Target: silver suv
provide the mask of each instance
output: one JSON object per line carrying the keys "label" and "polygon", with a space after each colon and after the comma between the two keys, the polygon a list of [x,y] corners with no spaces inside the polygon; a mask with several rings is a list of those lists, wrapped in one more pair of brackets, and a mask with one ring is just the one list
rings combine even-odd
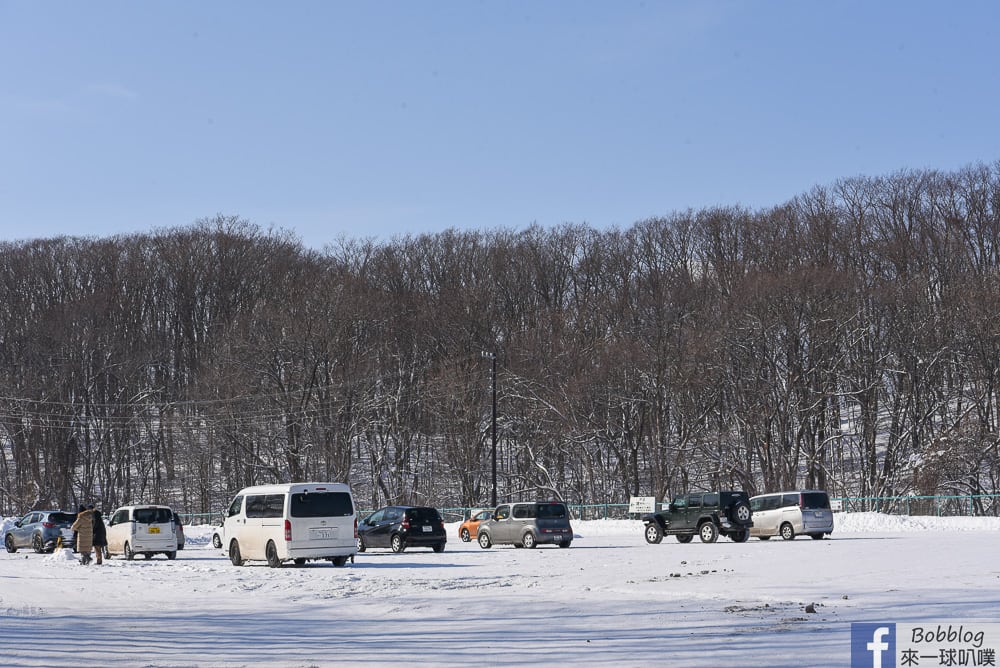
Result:
{"label": "silver suv", "polygon": [[16,552],[20,548],[30,548],[39,553],[46,552],[51,552],[57,547],[73,547],[73,533],[70,528],[76,519],[76,513],[65,511],[34,511],[19,518],[4,536],[4,544],[8,553]]}
{"label": "silver suv", "polygon": [[568,508],[562,502],[524,502],[499,505],[490,519],[480,523],[478,531],[478,542],[481,548],[488,549],[493,545],[507,544],[531,549],[540,544],[556,544],[563,548],[568,548],[574,538]]}

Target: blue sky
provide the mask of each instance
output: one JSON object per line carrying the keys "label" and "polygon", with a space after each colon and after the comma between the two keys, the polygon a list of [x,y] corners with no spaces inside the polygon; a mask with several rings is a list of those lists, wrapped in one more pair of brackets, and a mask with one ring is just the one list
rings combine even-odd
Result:
{"label": "blue sky", "polygon": [[185,225],[220,213],[291,231],[317,249],[341,236],[385,239],[448,229],[549,227],[567,222],[624,227],[648,217],[715,205],[770,206],[842,177],[889,174],[903,168],[950,170],[1000,159],[1000,2],[709,2],[482,2],[464,1],[296,2],[0,2],[0,240],[66,235],[103,236]]}

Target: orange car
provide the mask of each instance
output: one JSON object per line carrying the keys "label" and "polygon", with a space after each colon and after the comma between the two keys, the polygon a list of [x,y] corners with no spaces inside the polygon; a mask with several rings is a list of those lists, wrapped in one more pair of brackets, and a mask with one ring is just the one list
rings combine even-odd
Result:
{"label": "orange car", "polygon": [[477,538],[478,532],[478,528],[481,522],[490,519],[493,513],[491,509],[477,510],[472,512],[471,516],[462,523],[459,528],[459,536],[463,542],[469,542]]}

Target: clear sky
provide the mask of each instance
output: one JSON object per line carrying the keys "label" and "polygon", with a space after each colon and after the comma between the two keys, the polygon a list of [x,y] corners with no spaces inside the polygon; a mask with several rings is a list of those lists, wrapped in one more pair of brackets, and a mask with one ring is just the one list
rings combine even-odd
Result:
{"label": "clear sky", "polygon": [[652,216],[715,205],[770,206],[842,177],[889,174],[903,168],[951,170],[1000,159],[1000,2],[983,1],[600,1],[279,1],[40,2],[0,0],[0,240],[65,235],[101,236],[185,225],[220,213],[291,231],[317,249],[340,236],[386,238],[448,229],[548,227],[566,222],[623,227]]}

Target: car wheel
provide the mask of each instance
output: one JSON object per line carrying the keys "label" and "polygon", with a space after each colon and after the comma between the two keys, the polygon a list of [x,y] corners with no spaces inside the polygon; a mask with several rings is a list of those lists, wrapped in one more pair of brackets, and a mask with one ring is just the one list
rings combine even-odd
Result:
{"label": "car wheel", "polygon": [[817,540],[821,540],[824,538],[824,534],[820,533],[816,533],[814,534],[810,534],[812,539]]}
{"label": "car wheel", "polygon": [[278,557],[276,547],[273,541],[268,541],[265,552],[267,562],[269,567],[273,568],[277,568],[281,567],[281,561]]}
{"label": "car wheel", "polygon": [[405,542],[402,537],[402,536],[398,534],[394,534],[391,539],[391,550],[395,553],[402,553],[406,548]]}
{"label": "car wheel", "polygon": [[154,554],[147,552],[143,554],[145,560],[150,560]]}
{"label": "car wheel", "polygon": [[567,540],[560,543],[559,542],[559,547],[562,548],[568,548],[571,546],[572,540]]}
{"label": "car wheel", "polygon": [[341,567],[345,566],[348,560],[348,556],[337,556],[331,559],[332,562],[335,567]]}
{"label": "car wheel", "polygon": [[740,502],[733,507],[733,518],[739,523],[746,523],[750,521],[751,515],[751,511],[749,507],[746,503]]}
{"label": "car wheel", "polygon": [[758,540],[766,541],[770,539],[772,537],[768,535],[763,535],[758,537],[760,539]]}
{"label": "car wheel", "polygon": [[522,539],[522,544],[524,548],[530,549],[534,549],[536,546],[536,540],[533,533],[529,532],[525,533]]}
{"label": "car wheel", "polygon": [[659,524],[655,522],[651,522],[645,526],[644,534],[646,542],[650,544],[657,544],[661,542],[663,537],[662,529],[660,528]]}
{"label": "car wheel", "polygon": [[460,533],[460,537],[463,542],[471,542],[471,536],[469,531],[467,528],[463,528]]}
{"label": "car wheel", "polygon": [[716,541],[718,537],[718,530],[713,522],[709,521],[705,521],[699,528],[699,534],[702,542],[707,543],[712,543]]}
{"label": "car wheel", "polygon": [[212,544],[215,549],[221,549],[222,545],[221,539],[218,534],[214,534],[212,538]]}
{"label": "car wheel", "polygon": [[691,534],[679,534],[675,536],[678,542],[685,544],[692,542],[694,536]]}
{"label": "car wheel", "polygon": [[793,540],[795,537],[795,533],[794,529],[791,524],[786,522],[780,526],[780,534],[783,540]]}
{"label": "car wheel", "polygon": [[482,549],[488,549],[492,546],[492,542],[488,533],[480,531],[478,535],[478,543]]}
{"label": "car wheel", "polygon": [[32,549],[37,553],[42,553],[45,551],[43,542],[41,536],[38,534],[34,534],[32,538]]}
{"label": "car wheel", "polygon": [[230,545],[229,552],[231,563],[235,566],[243,566],[245,562],[242,558],[240,549],[237,541],[233,540]]}
{"label": "car wheel", "polygon": [[749,530],[745,530],[732,532],[728,535],[732,541],[738,543],[742,543],[746,542],[749,538]]}
{"label": "car wheel", "polygon": [[293,561],[296,567],[297,566],[302,566],[308,561],[304,558],[295,558]]}
{"label": "car wheel", "polygon": [[175,560],[177,555],[177,551],[172,551],[166,553],[168,560]]}
{"label": "car wheel", "polygon": [[8,553],[15,553],[17,550],[12,534],[8,534],[5,538],[5,547]]}
{"label": "car wheel", "polygon": [[357,552],[362,553],[366,551],[366,546],[364,540],[359,536],[356,541],[357,545]]}
{"label": "car wheel", "polygon": [[130,561],[134,560],[134,553],[130,544],[130,543],[126,542],[124,546],[124,554],[126,561]]}

